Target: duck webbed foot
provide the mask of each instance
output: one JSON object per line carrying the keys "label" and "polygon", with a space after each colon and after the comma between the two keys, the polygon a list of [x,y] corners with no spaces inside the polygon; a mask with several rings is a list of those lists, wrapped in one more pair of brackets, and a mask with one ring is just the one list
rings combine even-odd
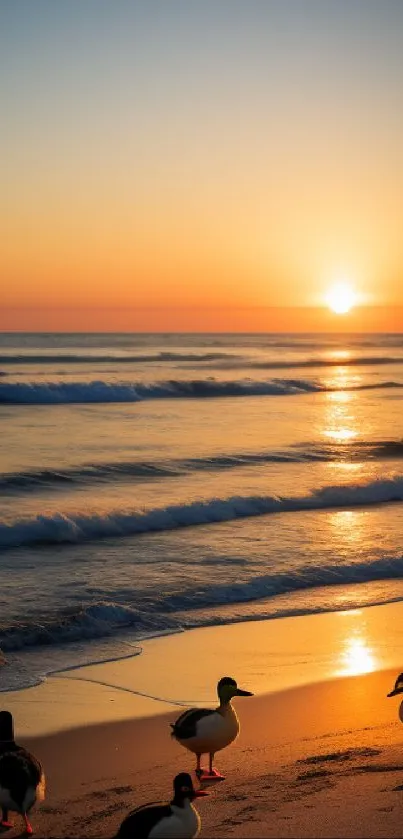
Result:
{"label": "duck webbed foot", "polygon": [[203,769],[196,771],[196,774],[200,782],[205,781],[220,781],[225,779],[225,776],[220,773],[219,771],[212,767],[211,770],[207,770]]}
{"label": "duck webbed foot", "polygon": [[25,828],[25,830],[26,834],[31,835],[33,834],[33,829],[26,814],[24,814]]}
{"label": "duck webbed foot", "polygon": [[0,826],[4,828],[11,828],[13,827],[13,823],[9,821],[8,816],[8,810],[4,808],[2,808],[2,815],[1,819]]}

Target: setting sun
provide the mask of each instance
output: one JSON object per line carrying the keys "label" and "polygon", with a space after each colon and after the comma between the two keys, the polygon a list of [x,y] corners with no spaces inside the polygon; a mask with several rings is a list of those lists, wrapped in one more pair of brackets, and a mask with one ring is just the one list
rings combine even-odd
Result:
{"label": "setting sun", "polygon": [[331,287],[326,297],[327,303],[330,309],[337,314],[347,314],[352,308],[356,301],[356,297],[355,293],[349,284],[342,282],[340,282]]}

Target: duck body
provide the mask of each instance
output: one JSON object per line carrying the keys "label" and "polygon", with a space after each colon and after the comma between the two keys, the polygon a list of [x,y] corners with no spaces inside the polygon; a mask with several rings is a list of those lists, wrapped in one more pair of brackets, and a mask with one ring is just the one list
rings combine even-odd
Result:
{"label": "duck body", "polygon": [[[213,767],[214,754],[231,744],[238,737],[240,726],[237,714],[231,703],[231,699],[235,696],[252,696],[251,692],[240,689],[234,679],[224,676],[218,683],[217,688],[220,704],[215,710],[209,709],[192,709],[183,713],[172,726],[172,736],[182,745],[197,756],[196,774],[200,779],[211,780],[221,780],[225,777]],[[201,758],[202,754],[209,754],[209,771],[201,769]]]}
{"label": "duck body", "polygon": [[33,756],[21,749],[16,751],[6,752],[0,757],[0,804],[4,809],[14,811],[23,815],[31,809],[37,798],[37,791],[42,779],[42,774],[40,766]]}
{"label": "duck body", "polygon": [[198,836],[201,826],[201,820],[197,811],[189,801],[184,807],[179,807],[172,803],[167,805],[161,804],[153,804],[140,807],[133,811],[122,824],[117,839],[167,839],[191,839]]}
{"label": "duck body", "polygon": [[189,750],[196,754],[216,753],[229,745],[237,738],[240,728],[238,717],[232,705],[229,703],[214,710],[198,709],[188,711],[181,715],[174,725],[172,733],[179,743]]}
{"label": "duck body", "polygon": [[192,779],[188,773],[181,773],[174,779],[174,799],[168,804],[152,804],[140,806],[131,812],[123,821],[117,835],[116,839],[194,839],[198,836],[201,826],[201,818],[192,803],[193,799],[208,794],[204,791],[194,789]]}
{"label": "duck body", "polygon": [[45,776],[40,762],[29,752],[14,741],[12,717],[8,712],[0,712],[0,806],[2,810],[1,826],[5,827],[12,826],[8,819],[8,811],[18,812],[24,819],[27,834],[32,834],[33,830],[28,819],[28,814],[37,800],[43,800],[45,793]]}

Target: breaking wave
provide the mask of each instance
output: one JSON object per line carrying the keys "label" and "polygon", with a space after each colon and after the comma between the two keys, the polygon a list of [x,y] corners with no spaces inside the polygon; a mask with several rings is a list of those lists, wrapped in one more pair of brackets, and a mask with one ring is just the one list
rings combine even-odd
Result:
{"label": "breaking wave", "polygon": [[343,507],[372,505],[403,501],[403,476],[393,476],[386,479],[377,479],[366,483],[329,486],[322,487],[305,496],[236,496],[222,499],[216,498],[146,510],[113,511],[108,514],[65,514],[61,512],[51,515],[40,515],[11,522],[0,522],[0,550],[39,545],[69,543],[79,543],[108,538],[118,538],[147,533],[167,531],[182,528],[230,521],[236,519],[277,513],[338,508]]}
{"label": "breaking wave", "polygon": [[80,382],[66,382],[0,383],[0,404],[27,404],[31,405],[107,403],[134,403],[139,401],[155,399],[233,397],[295,395],[324,392],[394,388],[403,388],[403,383],[392,381],[383,381],[378,383],[360,384],[338,387],[329,387],[319,381],[300,379],[274,379],[263,381],[244,380],[222,381],[211,378],[198,380],[174,380],[147,384],[143,383],[114,383],[102,381]]}
{"label": "breaking wave", "polygon": [[38,620],[32,619],[26,622],[20,621],[7,625],[0,626],[0,641],[2,650],[6,653],[23,647],[92,640],[103,637],[120,629],[124,629],[130,626],[142,635],[157,634],[175,628],[175,620],[170,620],[161,615],[155,616],[132,606],[106,602],[96,602],[88,606],[56,613],[42,614]]}
{"label": "breaking wave", "polygon": [[[0,645],[5,654],[28,647],[56,645],[68,642],[87,641],[114,635],[130,628],[137,639],[198,626],[218,624],[251,619],[251,614],[235,615],[228,611],[228,606],[245,604],[310,589],[403,578],[403,556],[396,556],[344,564],[310,565],[281,572],[275,571],[238,583],[199,586],[197,590],[191,590],[174,593],[149,595],[143,601],[141,594],[133,590],[126,593],[127,600],[124,604],[111,601],[97,601],[89,605],[69,609],[64,612],[51,612],[32,617],[25,622],[21,621],[0,625]],[[267,601],[254,619],[324,611],[330,611],[328,606],[306,605],[295,610],[291,603],[289,607],[278,611],[273,603],[269,608]],[[214,615],[202,612],[214,606]],[[220,615],[219,606],[224,609]]]}

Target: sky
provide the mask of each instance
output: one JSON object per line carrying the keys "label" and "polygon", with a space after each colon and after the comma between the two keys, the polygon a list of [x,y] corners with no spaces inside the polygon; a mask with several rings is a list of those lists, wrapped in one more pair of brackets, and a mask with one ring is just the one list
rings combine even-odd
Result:
{"label": "sky", "polygon": [[[0,329],[44,330],[247,331],[324,329],[403,331],[403,2],[395,0],[91,0],[0,0],[0,97],[2,121],[0,136]],[[346,315],[332,315],[323,308],[328,287],[341,280],[352,284],[358,306]]]}

